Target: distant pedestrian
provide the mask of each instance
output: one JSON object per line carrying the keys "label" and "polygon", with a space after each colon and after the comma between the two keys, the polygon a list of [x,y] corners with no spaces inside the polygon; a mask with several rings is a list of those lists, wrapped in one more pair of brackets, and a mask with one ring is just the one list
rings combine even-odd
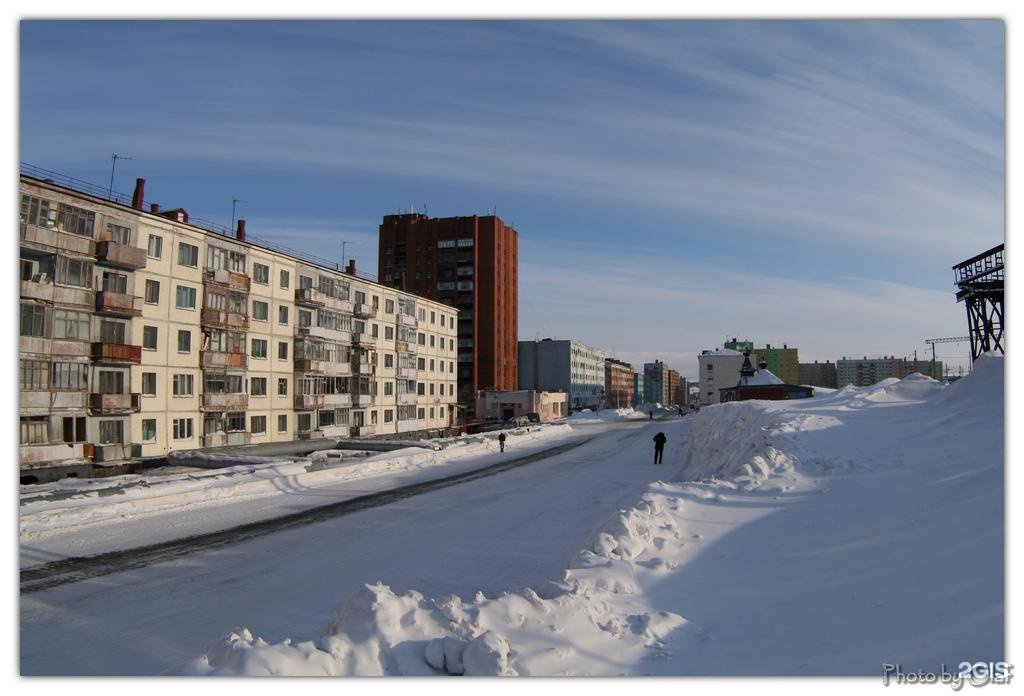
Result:
{"label": "distant pedestrian", "polygon": [[649,420],[653,421],[653,406],[649,412]]}
{"label": "distant pedestrian", "polygon": [[505,433],[501,433],[498,438],[501,452],[504,452],[505,448],[506,435]]}
{"label": "distant pedestrian", "polygon": [[667,441],[667,437],[660,431],[653,439],[655,446],[655,464],[661,464],[663,455],[664,446]]}

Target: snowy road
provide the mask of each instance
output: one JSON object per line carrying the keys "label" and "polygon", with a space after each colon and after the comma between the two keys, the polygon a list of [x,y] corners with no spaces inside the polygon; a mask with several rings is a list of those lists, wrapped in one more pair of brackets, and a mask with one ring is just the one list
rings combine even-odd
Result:
{"label": "snowy road", "polygon": [[674,476],[675,468],[652,466],[650,436],[661,429],[671,438],[665,461],[676,461],[671,448],[688,421],[581,426],[577,429],[591,440],[572,449],[514,469],[313,524],[309,524],[153,564],[23,595],[21,599],[21,674],[134,675],[156,674],[172,670],[230,629],[245,623],[269,640],[314,637],[322,627],[323,613],[366,583],[381,580],[398,592],[414,588],[431,596],[493,594],[537,584],[562,574],[567,558],[620,507],[631,503],[650,481]]}

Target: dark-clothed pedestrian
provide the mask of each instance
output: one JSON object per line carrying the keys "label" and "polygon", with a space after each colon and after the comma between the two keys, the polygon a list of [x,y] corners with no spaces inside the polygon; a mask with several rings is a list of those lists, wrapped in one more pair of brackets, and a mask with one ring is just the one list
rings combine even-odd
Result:
{"label": "dark-clothed pedestrian", "polygon": [[660,432],[652,438],[655,444],[655,464],[661,464],[663,455],[664,446],[667,441],[667,437],[661,432]]}
{"label": "dark-clothed pedestrian", "polygon": [[505,433],[501,433],[498,438],[501,452],[504,452],[505,447],[506,435]]}
{"label": "dark-clothed pedestrian", "polygon": [[653,407],[652,407],[649,413],[649,420],[653,421]]}

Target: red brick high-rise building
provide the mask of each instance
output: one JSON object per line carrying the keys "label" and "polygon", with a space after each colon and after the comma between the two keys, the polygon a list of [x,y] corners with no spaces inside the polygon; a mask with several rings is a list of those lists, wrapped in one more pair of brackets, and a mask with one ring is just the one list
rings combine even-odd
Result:
{"label": "red brick high-rise building", "polygon": [[379,229],[379,259],[378,278],[381,283],[422,295],[458,307],[457,379],[459,403],[472,409],[476,390],[517,390],[518,383],[518,233],[495,215],[429,218],[423,213],[385,215]]}

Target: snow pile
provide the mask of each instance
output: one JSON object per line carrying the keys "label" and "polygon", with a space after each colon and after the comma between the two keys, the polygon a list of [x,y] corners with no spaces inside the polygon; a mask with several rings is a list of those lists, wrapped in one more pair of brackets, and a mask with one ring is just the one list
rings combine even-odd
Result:
{"label": "snow pile", "polygon": [[594,412],[590,409],[582,409],[565,419],[566,423],[577,425],[602,423],[622,421],[639,420],[649,418],[648,414],[631,408],[621,408],[617,409],[605,409]]}
{"label": "snow pile", "polygon": [[[845,388],[823,398],[776,402],[733,402],[700,410],[681,457],[688,483],[655,482],[633,507],[619,512],[576,553],[560,581],[495,597],[429,599],[414,590],[396,596],[384,583],[368,585],[341,605],[316,641],[268,643],[245,629],[232,631],[182,668],[186,674],[253,675],[485,674],[490,675],[738,674],[875,675],[881,662],[899,663],[905,671],[937,670],[942,662],[1003,660],[1002,509],[1002,359],[979,360],[972,375],[949,387],[918,375],[865,388]],[[971,563],[949,562],[969,555]]]}

